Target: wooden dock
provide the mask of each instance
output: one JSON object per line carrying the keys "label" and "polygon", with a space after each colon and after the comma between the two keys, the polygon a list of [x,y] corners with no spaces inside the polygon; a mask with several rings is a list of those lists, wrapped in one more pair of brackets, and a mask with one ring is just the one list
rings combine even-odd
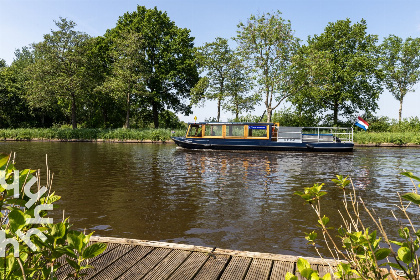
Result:
{"label": "wooden dock", "polygon": [[[214,280],[218,279],[227,280],[253,279],[264,280],[284,280],[287,272],[292,272],[299,276],[296,270],[297,256],[293,256],[218,249],[189,245],[118,238],[100,237],[91,236],[91,241],[108,243],[107,251],[88,262],[95,268],[86,270],[87,274],[83,279],[147,279],[151,280],[162,279],[177,279],[184,280],[193,279]],[[313,268],[318,270],[321,276],[330,271],[330,267],[334,266],[335,262],[314,258],[305,258],[310,262]],[[58,279],[65,279],[72,270],[69,265],[64,265],[57,272]]]}

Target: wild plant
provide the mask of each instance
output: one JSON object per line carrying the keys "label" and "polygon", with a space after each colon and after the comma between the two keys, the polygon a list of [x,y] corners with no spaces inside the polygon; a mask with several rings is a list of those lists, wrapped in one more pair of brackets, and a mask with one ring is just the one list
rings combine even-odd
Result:
{"label": "wild plant", "polygon": [[18,171],[15,167],[14,156],[0,154],[0,222],[1,226],[0,233],[0,279],[57,279],[57,270],[67,263],[73,270],[67,277],[71,279],[80,279],[84,274],[84,270],[91,267],[88,260],[100,254],[106,249],[106,245],[102,243],[89,244],[91,234],[70,230],[71,224],[63,217],[62,222],[54,223],[48,216],[48,210],[53,210],[54,204],[61,198],[51,190],[53,178],[47,163],[46,185],[41,188],[40,171],[27,169]]}
{"label": "wild plant", "polygon": [[[414,176],[411,172],[403,172],[402,175],[411,179],[414,187],[412,191],[403,194],[397,193],[399,200],[398,209],[403,218],[397,218],[397,214],[392,210],[393,216],[399,229],[399,240],[394,240],[389,237],[389,230],[384,227],[381,219],[376,212],[368,207],[362,197],[358,196],[356,189],[351,179],[338,175],[332,180],[343,193],[343,210],[338,210],[341,217],[341,227],[329,227],[330,219],[321,212],[321,198],[327,194],[323,189],[325,184],[315,184],[311,187],[304,188],[304,192],[296,192],[313,210],[316,214],[323,242],[330,254],[338,263],[337,267],[330,269],[337,279],[398,279],[397,274],[407,279],[420,279],[420,263],[418,252],[420,245],[420,231],[416,227],[410,217],[408,210],[411,206],[420,207],[420,196],[415,181],[420,181],[419,177]],[[323,258],[317,247],[318,235],[316,231],[305,234],[309,244],[313,245],[319,256]],[[307,279],[318,279],[319,275],[314,271],[302,270],[297,267],[303,277]],[[368,221],[364,217],[368,217],[376,229],[367,228]],[[295,279],[293,274],[289,273],[285,279]]]}

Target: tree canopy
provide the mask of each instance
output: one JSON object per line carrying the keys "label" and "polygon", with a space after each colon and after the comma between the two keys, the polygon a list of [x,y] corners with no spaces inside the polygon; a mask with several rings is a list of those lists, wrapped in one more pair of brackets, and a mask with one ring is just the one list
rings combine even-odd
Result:
{"label": "tree canopy", "polygon": [[339,115],[350,118],[361,111],[374,112],[377,107],[377,101],[382,90],[380,76],[379,61],[376,48],[377,36],[366,34],[367,25],[365,20],[354,24],[348,19],[328,24],[323,33],[309,38],[303,54],[310,58],[309,68],[314,67],[317,71],[322,70],[322,75],[318,75],[303,93],[305,99],[302,103],[310,104],[310,109],[321,113],[332,112],[331,121],[338,125]]}
{"label": "tree canopy", "polygon": [[408,38],[404,41],[400,38],[394,35],[390,35],[389,37],[385,38],[380,47],[381,49],[381,56],[382,68],[384,72],[384,80],[386,87],[400,104],[399,109],[399,120],[401,123],[403,100],[407,93],[414,90],[414,86],[420,81],[420,38]]}
{"label": "tree canopy", "polygon": [[29,77],[27,91],[29,103],[31,107],[41,109],[47,114],[57,105],[62,110],[65,115],[70,116],[71,122],[73,128],[77,127],[77,115],[78,106],[82,106],[85,93],[90,86],[89,79],[89,72],[87,72],[84,43],[89,37],[87,34],[73,30],[76,25],[73,21],[61,18],[55,23],[59,30],[53,31],[49,34],[44,35],[44,41],[33,45],[35,57],[35,62],[27,67],[27,73]]}
{"label": "tree canopy", "polygon": [[150,106],[155,128],[159,127],[159,112],[169,109],[186,114],[191,113],[191,107],[186,104],[190,95],[191,88],[195,85],[199,78],[194,53],[194,38],[190,36],[190,30],[177,27],[173,21],[171,21],[165,12],[159,11],[156,7],[153,9],[148,9],[142,6],[138,6],[137,11],[130,13],[126,13],[120,17],[116,27],[108,32],[107,36],[113,39],[122,37],[129,31],[135,36],[143,42],[137,46],[138,51],[145,58],[142,67],[142,75],[144,79],[144,90],[148,93],[143,97],[141,102]]}
{"label": "tree canopy", "polygon": [[258,93],[264,101],[267,114],[267,122],[271,121],[272,112],[287,98],[293,93],[289,91],[291,79],[290,72],[292,65],[292,58],[298,47],[298,39],[294,37],[290,22],[281,18],[281,13],[278,11],[273,14],[268,13],[258,16],[252,15],[246,23],[239,22],[237,34],[235,40],[238,44],[238,52],[242,57],[247,69],[251,72],[256,83],[256,88]]}

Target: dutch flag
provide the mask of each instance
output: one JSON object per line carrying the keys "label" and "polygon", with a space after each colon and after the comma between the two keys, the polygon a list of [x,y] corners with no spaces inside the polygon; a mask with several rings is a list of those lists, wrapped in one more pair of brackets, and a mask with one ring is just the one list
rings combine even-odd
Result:
{"label": "dutch flag", "polygon": [[356,125],[365,130],[366,131],[368,129],[369,125],[366,121],[359,116],[358,119],[355,124]]}

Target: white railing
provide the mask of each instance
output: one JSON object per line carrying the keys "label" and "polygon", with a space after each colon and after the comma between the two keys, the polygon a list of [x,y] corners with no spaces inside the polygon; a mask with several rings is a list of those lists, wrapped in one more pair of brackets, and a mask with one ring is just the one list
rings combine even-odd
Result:
{"label": "white railing", "polygon": [[315,140],[315,142],[337,142],[338,140],[341,142],[353,142],[353,127],[302,127],[302,133],[304,142],[305,140],[305,135],[316,136],[311,138],[311,141]]}

